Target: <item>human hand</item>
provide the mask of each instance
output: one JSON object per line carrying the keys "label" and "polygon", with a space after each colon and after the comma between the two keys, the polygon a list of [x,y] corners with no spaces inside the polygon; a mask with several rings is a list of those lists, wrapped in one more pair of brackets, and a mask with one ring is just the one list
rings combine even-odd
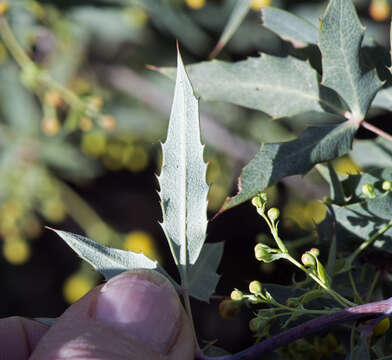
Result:
{"label": "human hand", "polygon": [[82,360],[92,359],[97,360],[192,360],[194,356],[194,343],[190,323],[174,289],[165,277],[154,271],[141,270],[126,272],[109,280],[105,285],[98,286],[66,310],[50,328],[36,321],[17,317],[0,319],[0,359],[25,360],[61,360],[65,359]]}

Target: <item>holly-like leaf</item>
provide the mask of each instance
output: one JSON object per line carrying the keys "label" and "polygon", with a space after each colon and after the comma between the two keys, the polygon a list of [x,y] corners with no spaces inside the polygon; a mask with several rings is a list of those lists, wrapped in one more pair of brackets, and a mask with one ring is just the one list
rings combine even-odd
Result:
{"label": "holly-like leaf", "polygon": [[243,169],[239,181],[239,193],[226,201],[221,210],[222,211],[237,205],[248,200],[271,185],[276,183],[284,177],[296,174],[304,174],[310,170],[315,164],[327,161],[343,155],[350,151],[352,142],[358,126],[347,121],[339,125],[320,127],[313,127],[309,128],[302,133],[299,138],[292,141],[279,143],[264,144],[256,155]]}
{"label": "holly-like leaf", "polygon": [[[312,68],[309,63],[292,57],[276,57],[265,54],[259,57],[233,63],[215,60],[187,66],[187,70],[193,85],[196,94],[206,101],[223,101],[262,111],[275,118],[292,116],[310,111],[319,112],[329,111],[343,116],[347,109],[334,91],[320,85],[317,71]],[[176,71],[171,68],[158,68],[157,70],[173,79]]]}
{"label": "holly-like leaf", "polygon": [[81,258],[93,266],[94,269],[98,271],[108,280],[124,271],[136,269],[150,269],[155,270],[161,273],[169,279],[178,290],[179,286],[156,261],[152,260],[143,254],[129,251],[106,247],[86,237],[68,232],[52,229],[81,257]]}
{"label": "holly-like leaf", "polygon": [[216,57],[226,44],[231,38],[247,14],[249,10],[252,0],[237,0],[234,7],[229,19],[217,44],[211,53],[210,58]]}
{"label": "holly-like leaf", "polygon": [[317,44],[318,40],[318,28],[308,21],[291,13],[281,9],[270,7],[262,8],[262,25],[277,34],[283,39],[292,41],[298,44],[298,43],[304,46],[308,44]]}
{"label": "holly-like leaf", "polygon": [[360,51],[365,29],[361,24],[359,20],[353,4],[351,0],[331,0],[322,19],[319,37],[319,44],[322,55],[323,77],[322,84],[335,90],[345,101],[350,108],[352,120],[358,122],[364,118],[366,114],[371,102],[382,84],[378,77],[375,69],[371,70],[362,68],[360,64]]}
{"label": "holly-like leaf", "polygon": [[200,141],[199,114],[198,99],[194,96],[192,86],[187,75],[179,51],[178,53],[178,67],[174,98],[166,142],[162,145],[163,155],[162,171],[159,177],[161,203],[163,215],[162,227],[168,240],[173,257],[180,272],[183,286],[189,289],[188,281],[192,278],[192,268],[198,270],[197,262],[205,240],[207,223],[207,195],[209,188],[206,182],[206,172],[207,166],[203,159],[203,147]]}

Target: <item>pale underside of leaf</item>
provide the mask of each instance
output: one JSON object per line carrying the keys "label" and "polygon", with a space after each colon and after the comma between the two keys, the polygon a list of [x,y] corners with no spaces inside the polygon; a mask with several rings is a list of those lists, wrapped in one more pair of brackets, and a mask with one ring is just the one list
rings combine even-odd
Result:
{"label": "pale underside of leaf", "polygon": [[162,226],[167,237],[175,260],[181,271],[188,272],[188,267],[196,263],[206,237],[207,217],[207,200],[208,186],[206,182],[206,170],[207,166],[203,159],[203,147],[200,141],[199,114],[198,99],[194,96],[192,87],[184,68],[180,55],[178,55],[178,68],[174,98],[166,142],[162,145],[163,153],[163,162],[161,174],[158,179],[161,189],[160,193],[163,216]]}
{"label": "pale underside of leaf", "polygon": [[296,44],[300,44],[305,47],[308,44],[317,44],[318,40],[318,28],[306,20],[282,9],[270,7],[262,8],[262,25],[277,34],[283,39],[292,41]]}
{"label": "pale underside of leaf", "polygon": [[142,269],[148,269],[155,270],[161,273],[171,280],[173,284],[178,290],[178,285],[157,262],[152,260],[143,254],[107,247],[96,242],[86,237],[68,232],[52,229],[54,231],[84,260],[90,264],[108,280],[117,275],[127,270]]}
{"label": "pale underside of leaf", "polygon": [[229,19],[217,44],[211,53],[209,57],[212,58],[216,57],[221,50],[223,49],[226,44],[231,38],[247,14],[249,10],[252,0],[237,0],[234,7]]}
{"label": "pale underside of leaf", "polygon": [[[215,60],[187,66],[187,71],[192,82],[196,95],[207,101],[223,101],[262,111],[274,118],[287,117],[311,111],[322,112],[328,111],[343,116],[347,109],[335,92],[320,85],[317,71],[313,69],[309,63],[290,57],[281,58],[264,54],[259,57],[233,63]],[[159,68],[160,72],[173,79],[175,75],[175,70],[171,68]]]}
{"label": "pale underside of leaf", "polygon": [[326,11],[321,23],[319,38],[319,44],[322,55],[323,75],[323,85],[329,87],[337,92],[349,106],[355,120],[359,121],[364,118],[372,100],[382,85],[375,70],[362,69],[360,65],[360,51],[365,29],[361,25],[351,0],[331,0]]}
{"label": "pale underside of leaf", "polygon": [[246,201],[276,182],[287,176],[298,174],[304,174],[310,170],[315,164],[327,161],[343,155],[350,151],[357,126],[347,121],[339,125],[320,127],[312,127],[305,130],[296,140],[280,143],[274,143],[263,145],[260,150],[252,160],[243,168],[239,181],[239,189],[238,194],[226,201],[221,210],[223,211]]}

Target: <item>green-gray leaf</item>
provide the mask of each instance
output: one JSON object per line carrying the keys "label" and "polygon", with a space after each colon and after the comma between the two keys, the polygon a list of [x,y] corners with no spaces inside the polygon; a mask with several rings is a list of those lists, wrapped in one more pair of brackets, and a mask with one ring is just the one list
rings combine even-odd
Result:
{"label": "green-gray leaf", "polygon": [[[335,216],[337,227],[337,235],[338,239],[344,239],[345,243],[348,244],[359,239],[366,241],[373,235],[384,228],[391,220],[392,216],[392,194],[388,194],[362,202],[342,207],[332,205]],[[392,253],[392,228],[389,228],[373,242],[373,246],[381,250]],[[348,246],[343,243],[342,246]]]}
{"label": "green-gray leaf", "polygon": [[205,243],[198,259],[195,265],[191,266],[189,270],[189,284],[190,294],[197,299],[208,302],[212,294],[215,289],[220,277],[216,272],[222,257],[223,251],[223,243]]}
{"label": "green-gray leaf", "polygon": [[[233,63],[215,60],[187,66],[187,71],[191,79],[196,94],[206,101],[223,101],[262,111],[273,117],[287,117],[310,111],[321,112],[327,111],[343,115],[347,110],[333,91],[320,85],[317,72],[306,62],[290,57],[281,58],[264,54],[259,57]],[[176,71],[171,68],[160,68],[159,71],[173,79]]]}
{"label": "green-gray leaf", "polygon": [[84,260],[90,264],[108,280],[124,271],[136,269],[150,269],[155,270],[161,273],[169,279],[177,289],[179,288],[178,284],[173,280],[170,277],[167,273],[157,262],[152,260],[143,254],[107,247],[96,242],[86,237],[68,232],[52,229],[54,231]]}
{"label": "green-gray leaf", "polygon": [[320,164],[316,165],[317,170],[318,170],[322,177],[326,180],[330,187],[330,197],[333,203],[340,205],[345,205],[345,196],[343,188],[341,182],[345,177],[345,176],[337,174],[332,165],[328,161],[327,166]]}
{"label": "green-gray leaf", "polygon": [[170,246],[172,253],[184,282],[189,272],[189,267],[195,265],[206,237],[207,217],[207,200],[208,186],[205,179],[207,166],[203,159],[203,147],[200,141],[199,114],[199,107],[197,98],[193,95],[193,90],[178,51],[178,65],[176,85],[166,142],[162,145],[163,157],[162,171],[159,177],[161,203],[163,215],[163,221],[162,225]]}
{"label": "green-gray leaf", "polygon": [[237,0],[233,10],[229,19],[217,44],[214,49],[210,54],[210,58],[214,58],[223,48],[233,35],[247,14],[249,10],[250,6],[252,0]]}
{"label": "green-gray leaf", "polygon": [[256,155],[243,169],[239,181],[239,190],[238,194],[228,200],[222,207],[222,211],[237,205],[248,200],[269,186],[276,183],[284,177],[296,174],[304,174],[310,170],[315,164],[327,161],[343,155],[350,151],[357,126],[347,121],[339,125],[320,127],[313,127],[309,128],[302,133],[299,138],[292,141],[280,143],[273,143],[262,146],[260,150]]}
{"label": "green-gray leaf", "polygon": [[392,145],[390,141],[379,137],[374,140],[358,140],[354,142],[352,156],[354,161],[358,163],[361,167],[368,168],[381,167],[379,168],[388,167],[392,167]]}
{"label": "green-gray leaf", "polygon": [[277,34],[283,39],[301,43],[302,45],[315,44],[318,42],[318,28],[308,21],[291,13],[281,9],[270,7],[262,8],[262,25]]}
{"label": "green-gray leaf", "polygon": [[379,91],[375,97],[372,103],[372,106],[375,107],[388,110],[388,111],[392,111],[392,87],[388,87]]}
{"label": "green-gray leaf", "polygon": [[329,4],[322,20],[319,37],[319,44],[322,55],[323,73],[323,85],[327,86],[335,90],[346,102],[350,108],[352,120],[357,122],[363,119],[366,114],[371,102],[382,84],[378,77],[375,69],[366,72],[360,65],[360,51],[365,29],[360,23],[354,6],[351,0],[331,0]]}

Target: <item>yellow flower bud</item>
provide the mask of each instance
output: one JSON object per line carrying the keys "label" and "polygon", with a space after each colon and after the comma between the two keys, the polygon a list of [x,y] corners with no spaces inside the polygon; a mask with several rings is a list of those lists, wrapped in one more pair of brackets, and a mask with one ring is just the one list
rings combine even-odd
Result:
{"label": "yellow flower bud", "polygon": [[194,10],[198,10],[205,6],[206,0],[185,0],[186,5],[190,8]]}
{"label": "yellow flower bud", "polygon": [[234,301],[241,301],[243,298],[243,294],[240,290],[236,289],[231,292],[231,299]]}
{"label": "yellow flower bud", "polygon": [[254,280],[256,281],[252,281],[249,285],[249,290],[251,293],[256,295],[261,294],[262,288],[262,283],[261,285],[260,281]]}

